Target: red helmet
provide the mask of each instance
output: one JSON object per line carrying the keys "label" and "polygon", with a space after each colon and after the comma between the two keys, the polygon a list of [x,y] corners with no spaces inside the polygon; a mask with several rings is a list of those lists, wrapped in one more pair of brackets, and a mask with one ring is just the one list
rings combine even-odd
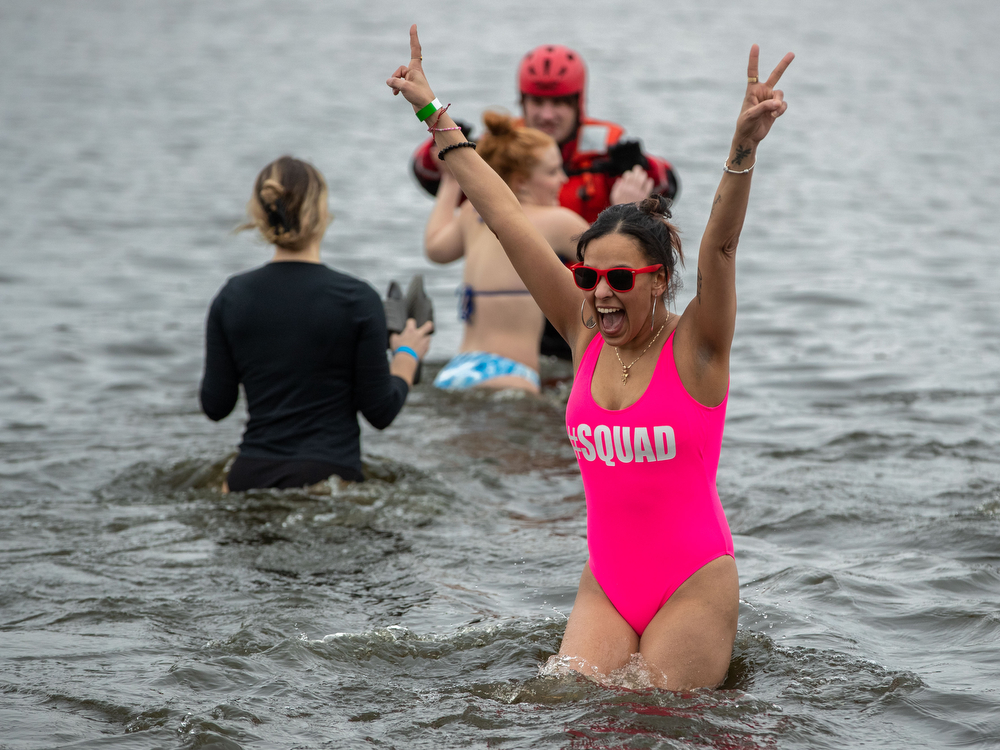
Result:
{"label": "red helmet", "polygon": [[542,97],[560,97],[578,94],[580,113],[582,117],[586,80],[586,67],[580,55],[573,50],[561,45],[542,45],[526,54],[521,62],[519,70],[519,88],[522,95]]}

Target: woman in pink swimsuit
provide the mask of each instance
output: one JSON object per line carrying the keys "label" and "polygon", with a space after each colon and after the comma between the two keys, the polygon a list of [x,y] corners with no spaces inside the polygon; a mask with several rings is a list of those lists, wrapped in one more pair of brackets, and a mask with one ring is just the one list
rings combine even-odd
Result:
{"label": "woman in pink swimsuit", "polygon": [[576,375],[567,408],[567,431],[579,462],[587,500],[589,553],[559,654],[573,668],[589,676],[602,677],[628,664],[637,652],[645,660],[653,684],[673,690],[720,685],[727,673],[737,627],[739,586],[731,536],[715,487],[729,381],[729,358],[736,313],[735,252],[745,216],[758,145],[787,106],[775,85],[794,56],[787,53],[764,83],[758,80],[758,46],[751,47],[746,93],[699,252],[696,296],[679,316],[668,311],[681,244],[662,198],[607,208],[577,242],[579,263],[568,274],[503,181],[477,156],[435,98],[422,71],[420,47],[415,26],[410,29],[411,60],[386,81],[395,93],[402,93],[433,132],[442,157],[477,211],[500,241],[517,272],[543,312],[572,346]]}

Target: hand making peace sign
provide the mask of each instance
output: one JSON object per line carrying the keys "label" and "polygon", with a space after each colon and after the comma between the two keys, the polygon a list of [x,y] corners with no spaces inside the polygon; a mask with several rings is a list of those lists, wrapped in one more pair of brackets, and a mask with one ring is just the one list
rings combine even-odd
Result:
{"label": "hand making peace sign", "polygon": [[795,56],[790,52],[785,55],[772,72],[766,82],[758,82],[758,71],[759,46],[755,43],[751,48],[747,72],[748,80],[746,93],[737,124],[736,136],[758,143],[767,135],[775,119],[785,112],[787,105],[783,99],[784,93],[774,87]]}

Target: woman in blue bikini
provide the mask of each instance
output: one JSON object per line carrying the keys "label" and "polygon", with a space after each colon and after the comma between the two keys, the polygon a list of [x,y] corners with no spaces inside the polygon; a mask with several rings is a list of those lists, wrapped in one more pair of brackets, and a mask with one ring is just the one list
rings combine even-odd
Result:
{"label": "woman in blue bikini", "polygon": [[[455,179],[444,166],[440,186],[425,232],[425,248],[428,259],[443,264],[465,257],[461,310],[465,328],[459,352],[436,377],[435,386],[453,391],[475,387],[523,389],[534,393],[539,391],[538,359],[544,318],[508,259],[501,245],[468,201],[460,205],[462,193]],[[562,158],[554,139],[540,131],[517,126],[510,117],[490,111],[483,116],[487,131],[478,142],[477,151],[506,182],[520,202],[525,213],[559,256],[574,257],[575,238],[589,227],[578,214],[559,205],[559,190],[568,178],[562,168]]]}

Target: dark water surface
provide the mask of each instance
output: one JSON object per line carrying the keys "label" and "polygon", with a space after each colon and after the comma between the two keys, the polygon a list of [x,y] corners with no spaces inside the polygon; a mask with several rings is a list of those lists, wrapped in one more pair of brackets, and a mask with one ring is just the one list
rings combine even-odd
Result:
{"label": "dark water surface", "polygon": [[[644,3],[387,3],[5,0],[0,7],[0,505],[0,748],[319,748],[323,747],[712,748],[995,747],[1000,745],[1000,281],[1000,87],[1000,6],[992,2]],[[268,251],[247,235],[232,236],[257,170],[283,152],[311,160],[329,177],[335,221],[324,245],[326,261],[376,284],[425,272],[440,311],[433,358],[443,362],[457,347],[460,326],[451,313],[460,267],[432,268],[421,256],[422,226],[431,205],[407,177],[406,158],[422,134],[407,106],[389,96],[382,81],[407,56],[406,27],[422,24],[426,68],[441,98],[470,120],[488,105],[514,106],[514,68],[521,52],[551,39],[577,47],[591,64],[591,112],[616,119],[677,165],[685,188],[675,211],[693,257],[737,114],[749,44],[761,42],[765,69],[789,49],[799,54],[783,81],[791,107],[762,148],[740,252],[740,307],[720,490],[735,537],[743,596],[735,659],[724,689],[677,694],[645,689],[636,670],[610,688],[539,670],[558,646],[586,552],[583,492],[562,421],[566,390],[550,388],[542,398],[440,394],[421,384],[390,430],[363,432],[370,482],[322,496],[293,492],[220,496],[215,487],[241,433],[243,409],[218,426],[200,416],[196,403],[206,306],[227,275],[265,261]]]}

